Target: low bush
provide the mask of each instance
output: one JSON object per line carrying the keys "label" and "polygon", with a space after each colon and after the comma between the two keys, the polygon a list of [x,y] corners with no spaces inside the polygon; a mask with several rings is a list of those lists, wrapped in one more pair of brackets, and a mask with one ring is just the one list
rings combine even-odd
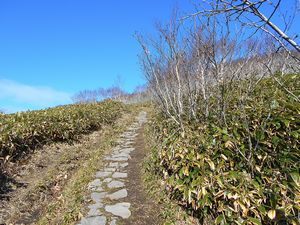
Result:
{"label": "low bush", "polygon": [[[212,219],[217,224],[299,224],[300,200],[300,178],[299,174],[300,164],[300,103],[284,89],[277,84],[273,79],[268,78],[260,82],[245,99],[240,100],[232,87],[227,102],[225,121],[220,122],[217,115],[212,112],[207,118],[200,121],[186,121],[184,132],[180,132],[179,127],[161,113],[152,121],[152,131],[158,144],[153,155],[154,163],[152,170],[164,177],[166,183],[174,199],[196,215],[202,223]],[[300,97],[300,78],[296,75],[289,75],[284,78],[284,85],[297,96]],[[209,102],[213,106],[216,102],[212,97]],[[239,81],[235,85],[243,85],[243,81]]]}
{"label": "low bush", "polygon": [[124,104],[108,100],[99,103],[79,104],[63,106],[42,110],[23,112],[1,116],[0,119],[0,157],[15,159],[25,154],[30,150],[42,145],[59,141],[70,141],[78,139],[80,135],[99,129],[104,125],[109,124],[113,124],[118,117],[120,117],[125,108]]}

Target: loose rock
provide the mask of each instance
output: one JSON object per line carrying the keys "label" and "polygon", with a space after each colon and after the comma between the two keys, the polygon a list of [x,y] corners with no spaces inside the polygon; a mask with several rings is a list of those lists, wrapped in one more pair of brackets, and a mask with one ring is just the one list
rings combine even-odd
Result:
{"label": "loose rock", "polygon": [[123,190],[120,190],[109,195],[107,197],[112,200],[116,200],[127,197],[128,195],[128,193],[126,189],[121,189]]}
{"label": "loose rock", "polygon": [[104,216],[97,216],[93,217],[83,218],[80,223],[80,225],[106,225],[106,217]]}
{"label": "loose rock", "polygon": [[114,178],[127,178],[128,174],[127,176],[127,173],[121,172],[116,172],[111,176]]}
{"label": "loose rock", "polygon": [[96,173],[96,177],[98,178],[107,177],[111,175],[113,173],[111,172],[99,171]]}
{"label": "loose rock", "polygon": [[120,188],[125,186],[124,182],[118,181],[112,181],[106,186],[111,189]]}
{"label": "loose rock", "polygon": [[108,194],[106,192],[102,192],[98,193],[99,192],[93,192],[92,194],[91,192],[91,197],[93,201],[97,203],[101,203],[103,198]]}
{"label": "loose rock", "polygon": [[105,210],[108,212],[112,213],[112,214],[123,218],[124,219],[129,218],[131,214],[130,209],[129,211],[130,203],[122,202],[124,203],[118,203],[114,205],[109,205],[105,206]]}

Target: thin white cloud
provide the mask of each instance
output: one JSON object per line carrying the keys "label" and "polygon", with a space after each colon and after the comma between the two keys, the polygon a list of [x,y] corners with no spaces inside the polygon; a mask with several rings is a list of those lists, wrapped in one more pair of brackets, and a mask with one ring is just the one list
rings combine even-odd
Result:
{"label": "thin white cloud", "polygon": [[8,101],[11,101],[43,107],[49,107],[54,105],[65,104],[70,103],[70,94],[65,92],[55,90],[49,87],[36,86],[32,86],[5,79],[0,79],[0,99]]}

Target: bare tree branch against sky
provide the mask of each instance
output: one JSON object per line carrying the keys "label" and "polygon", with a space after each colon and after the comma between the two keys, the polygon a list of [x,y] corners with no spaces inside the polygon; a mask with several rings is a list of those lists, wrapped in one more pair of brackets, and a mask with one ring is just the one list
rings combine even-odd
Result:
{"label": "bare tree branch against sky", "polygon": [[[216,1],[185,0],[181,1],[167,0],[137,0],[119,1],[115,0],[109,1],[87,0],[83,1],[61,0],[17,0],[13,1],[3,0],[0,4],[0,80],[8,80],[12,82],[34,88],[39,87],[46,87],[57,92],[64,93],[71,96],[82,90],[93,90],[100,87],[107,88],[113,85],[118,75],[122,75],[122,87],[127,92],[132,92],[136,86],[145,84],[137,55],[141,52],[139,45],[134,37],[136,31],[153,35],[155,29],[153,25],[158,21],[168,21],[174,7],[180,9],[181,16],[188,15],[196,12],[195,7],[199,9],[206,9],[207,3],[212,2],[221,2],[220,0]],[[299,14],[295,13],[294,24],[290,25],[291,20],[284,11],[291,12],[296,9],[295,4],[299,5],[299,1],[294,0],[280,1],[284,4],[283,11],[279,11],[283,17],[279,18],[274,14],[270,20],[286,33],[290,39],[300,42],[296,36],[300,29],[296,22],[300,20]],[[17,101],[14,97],[0,97],[0,108],[4,108],[11,112],[20,110],[35,109],[44,107],[33,102]],[[270,16],[271,11],[267,11],[262,6],[258,9]],[[52,106],[58,103],[49,103],[45,101],[43,105]],[[68,103],[69,99],[61,102],[58,98],[59,104]],[[285,28],[290,28],[287,32]]]}
{"label": "bare tree branch against sky", "polygon": [[[242,26],[247,26],[254,29],[253,33],[256,33],[258,29],[263,31],[275,39],[281,46],[287,50],[290,48],[300,52],[300,47],[296,40],[297,35],[290,35],[288,34],[290,26],[294,21],[295,17],[298,12],[297,4],[299,4],[298,0],[289,1],[275,0],[259,0],[255,1],[245,0],[229,0],[231,1],[223,0],[219,0],[215,1],[202,1],[204,9],[184,17],[182,19],[186,19],[200,15],[211,16],[219,14],[224,14],[237,22],[240,22]],[[276,17],[277,22],[273,22],[274,17]],[[290,7],[294,5],[295,7]]]}

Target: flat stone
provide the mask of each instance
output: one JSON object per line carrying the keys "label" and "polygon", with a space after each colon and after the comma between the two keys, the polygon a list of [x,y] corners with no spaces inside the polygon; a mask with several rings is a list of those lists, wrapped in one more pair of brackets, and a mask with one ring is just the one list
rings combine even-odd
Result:
{"label": "flat stone", "polygon": [[120,166],[121,167],[123,168],[128,166],[128,163],[126,161],[125,163],[121,163]]}
{"label": "flat stone", "polygon": [[131,148],[126,148],[122,149],[122,151],[120,152],[124,153],[128,153],[128,154],[135,150],[135,148],[129,147]]}
{"label": "flat stone", "polygon": [[99,187],[100,187],[102,183],[100,179],[97,179],[93,180],[93,181],[89,183],[88,188],[90,190],[95,190]]}
{"label": "flat stone", "polygon": [[117,221],[116,218],[113,218],[110,223],[110,225],[117,225]]}
{"label": "flat stone", "polygon": [[103,208],[103,203],[94,203],[96,204],[88,205],[89,210],[90,209],[94,209],[92,208],[97,209]]}
{"label": "flat stone", "polygon": [[107,187],[111,189],[124,187],[125,186],[124,182],[118,181],[110,181],[112,182],[108,183]]}
{"label": "flat stone", "polygon": [[126,189],[121,189],[123,190],[120,190],[108,195],[107,197],[111,199],[111,200],[115,200],[127,197],[128,195],[128,193]]}
{"label": "flat stone", "polygon": [[128,159],[128,157],[110,157],[108,158],[107,159],[107,160],[112,161],[119,162],[123,161],[127,161]]}
{"label": "flat stone", "polygon": [[112,178],[106,178],[102,181],[106,183],[113,181],[112,180]]}
{"label": "flat stone", "polygon": [[119,145],[115,147],[111,150],[113,151],[117,151],[121,149],[120,145]]}
{"label": "flat stone", "polygon": [[100,186],[98,187],[94,187],[96,188],[92,189],[92,191],[101,192],[105,190]]}
{"label": "flat stone", "polygon": [[83,218],[80,223],[82,225],[106,225],[106,217],[104,216],[95,216],[93,217]]}
{"label": "flat stone", "polygon": [[114,178],[127,178],[127,173],[121,172],[116,172],[111,176]]}
{"label": "flat stone", "polygon": [[120,153],[119,151],[114,151],[111,153],[111,157],[112,156],[116,155]]}
{"label": "flat stone", "polygon": [[93,201],[97,203],[101,203],[103,198],[107,195],[107,192],[99,192],[101,193],[97,192],[93,192],[92,194],[91,192],[91,197]]}
{"label": "flat stone", "polygon": [[106,211],[111,213],[116,216],[118,216],[124,219],[129,218],[131,214],[130,209],[129,211],[130,205],[130,203],[122,202],[124,203],[118,203],[114,205],[106,205],[105,208]]}
{"label": "flat stone", "polygon": [[121,137],[126,138],[127,138],[127,137],[132,135],[132,132],[124,132],[121,136]]}
{"label": "flat stone", "polygon": [[126,141],[134,141],[135,137],[136,136],[128,136],[126,139]]}
{"label": "flat stone", "polygon": [[116,143],[120,144],[121,143],[125,141],[123,140],[125,139],[121,138],[117,140]]}
{"label": "flat stone", "polygon": [[95,203],[97,204],[89,205],[88,207],[90,210],[87,215],[89,217],[94,216],[98,216],[102,214],[99,209],[102,208],[103,208],[103,204],[101,203]]}
{"label": "flat stone", "polygon": [[120,153],[116,155],[111,156],[114,158],[120,158],[125,157],[123,158],[127,157],[125,158],[130,158],[129,153],[123,152]]}
{"label": "flat stone", "polygon": [[137,136],[137,134],[132,132],[133,133],[128,133],[122,136],[124,138],[128,141],[129,141],[135,137]]}
{"label": "flat stone", "polygon": [[135,142],[131,141],[128,141],[124,143],[125,146],[129,146],[133,144]]}
{"label": "flat stone", "polygon": [[109,167],[113,167],[117,168],[119,165],[119,163],[117,162],[110,162],[109,165]]}
{"label": "flat stone", "polygon": [[116,168],[106,167],[108,168],[104,168],[104,171],[107,172],[115,172],[116,170]]}
{"label": "flat stone", "polygon": [[108,156],[103,159],[107,161],[116,161],[114,160],[113,159],[112,155]]}
{"label": "flat stone", "polygon": [[113,172],[99,171],[97,173],[96,171],[96,176],[97,178],[106,177],[110,176],[112,173]]}

